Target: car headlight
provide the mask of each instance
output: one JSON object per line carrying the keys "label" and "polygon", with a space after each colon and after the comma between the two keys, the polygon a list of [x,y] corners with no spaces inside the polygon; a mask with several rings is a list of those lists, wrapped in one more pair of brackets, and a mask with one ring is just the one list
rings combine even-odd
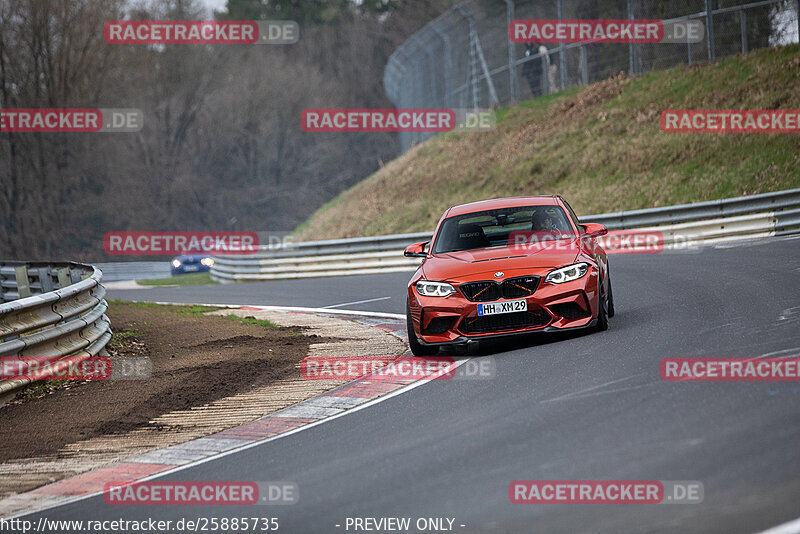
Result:
{"label": "car headlight", "polygon": [[552,271],[546,276],[545,281],[546,282],[558,284],[576,280],[584,276],[588,271],[590,266],[586,263],[579,263],[560,268]]}
{"label": "car headlight", "polygon": [[172,262],[172,266],[175,268],[179,268],[182,264],[181,260],[175,259]]}
{"label": "car headlight", "polygon": [[455,288],[451,284],[440,282],[420,281],[416,283],[416,288],[419,293],[424,296],[435,297],[445,297],[456,292]]}
{"label": "car headlight", "polygon": [[201,259],[201,264],[205,266],[211,266],[215,263],[213,258],[208,257]]}

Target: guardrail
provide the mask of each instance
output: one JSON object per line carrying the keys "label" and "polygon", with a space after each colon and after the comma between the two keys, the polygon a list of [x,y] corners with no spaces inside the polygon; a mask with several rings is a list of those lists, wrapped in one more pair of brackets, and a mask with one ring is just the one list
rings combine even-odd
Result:
{"label": "guardrail", "polygon": [[[0,358],[16,357],[21,359],[28,357],[42,358],[48,362],[78,363],[92,356],[105,355],[105,346],[111,338],[110,322],[105,314],[108,306],[104,299],[105,289],[100,283],[102,272],[94,266],[77,263],[38,263],[4,262],[0,264]],[[31,381],[25,377],[11,380],[0,380],[0,406],[11,398]]]}
{"label": "guardrail", "polygon": [[[686,242],[689,237],[696,244],[711,244],[719,242],[800,233],[800,188],[785,191],[682,205],[604,214],[582,216],[580,221],[602,223],[610,230],[657,230],[663,234],[666,247]],[[430,232],[294,243],[280,247],[276,246],[262,247],[255,255],[241,256],[216,256],[211,271],[212,279],[225,283],[243,281],[286,279],[411,271],[418,267],[420,259],[403,257],[402,250],[411,243],[429,240],[432,236]]]}
{"label": "guardrail", "polygon": [[103,282],[127,280],[131,280],[161,278],[167,278],[172,276],[170,263],[166,260],[160,261],[111,262],[103,263],[93,264],[103,272]]}

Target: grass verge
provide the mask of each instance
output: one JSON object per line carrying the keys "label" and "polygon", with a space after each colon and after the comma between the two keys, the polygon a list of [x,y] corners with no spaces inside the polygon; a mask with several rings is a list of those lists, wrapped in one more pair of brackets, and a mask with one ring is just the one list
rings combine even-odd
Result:
{"label": "grass verge", "polygon": [[189,273],[166,278],[162,278],[137,280],[137,284],[145,286],[193,286],[217,284],[217,282],[212,280],[209,273]]}
{"label": "grass verge", "polygon": [[800,85],[800,45],[763,49],[704,65],[685,65],[632,78],[621,76],[581,88],[575,88],[497,111],[497,127],[486,133],[445,133],[420,144],[326,204],[294,232],[300,240],[330,239],[432,230],[442,213],[450,206],[489,198],[561,193],[581,215],[681,204],[800,187],[800,134],[679,134],[662,132],[658,124],[661,111],[667,109],[796,109]]}

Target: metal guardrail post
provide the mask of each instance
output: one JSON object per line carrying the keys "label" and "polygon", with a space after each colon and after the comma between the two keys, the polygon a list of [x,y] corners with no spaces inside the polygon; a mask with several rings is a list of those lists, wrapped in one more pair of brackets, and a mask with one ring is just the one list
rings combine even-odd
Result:
{"label": "metal guardrail post", "polygon": [[71,285],[70,270],[66,268],[61,268],[57,269],[57,276],[60,288],[65,288]]}
{"label": "metal guardrail post", "polygon": [[20,299],[30,297],[31,295],[30,285],[28,275],[27,267],[23,265],[14,268],[18,298]]}
{"label": "metal guardrail post", "polygon": [[54,286],[52,278],[51,269],[48,265],[45,267],[41,267],[38,269],[39,277],[39,281],[42,293],[50,292],[54,290]]}

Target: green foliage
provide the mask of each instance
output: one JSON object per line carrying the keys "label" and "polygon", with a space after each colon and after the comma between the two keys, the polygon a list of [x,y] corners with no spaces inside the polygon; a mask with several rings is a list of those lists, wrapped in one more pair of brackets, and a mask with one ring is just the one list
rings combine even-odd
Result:
{"label": "green foliage", "polygon": [[542,194],[563,194],[580,215],[672,205],[800,187],[800,152],[797,134],[678,134],[661,132],[659,124],[660,111],[673,108],[706,109],[794,109],[800,89],[800,44],[776,48],[768,48],[705,65],[682,66],[633,78],[618,77],[583,88],[575,88],[498,110],[496,129],[482,133],[447,133],[435,137],[402,155],[316,212],[297,234],[299,240],[338,238],[424,231],[430,231],[449,206],[491,198]]}

